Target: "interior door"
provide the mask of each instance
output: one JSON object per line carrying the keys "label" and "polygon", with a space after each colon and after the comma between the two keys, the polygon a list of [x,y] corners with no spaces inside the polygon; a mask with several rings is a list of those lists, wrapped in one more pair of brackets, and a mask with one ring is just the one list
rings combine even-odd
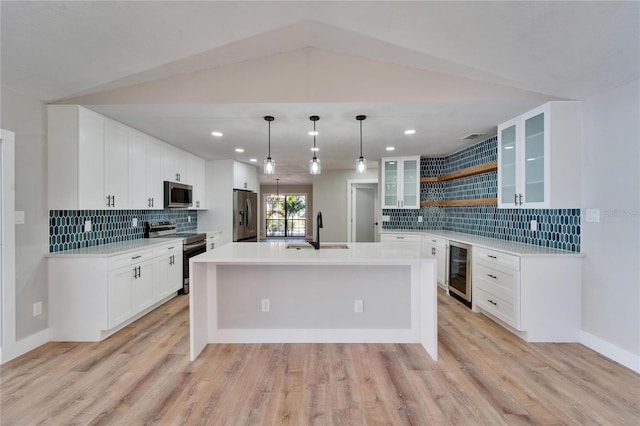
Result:
{"label": "interior door", "polygon": [[354,184],[352,187],[352,212],[351,216],[352,220],[352,242],[376,242],[377,226],[377,184]]}

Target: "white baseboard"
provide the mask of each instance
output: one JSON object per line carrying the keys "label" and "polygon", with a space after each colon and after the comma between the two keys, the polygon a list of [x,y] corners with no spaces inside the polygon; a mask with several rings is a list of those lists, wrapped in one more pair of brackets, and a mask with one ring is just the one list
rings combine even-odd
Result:
{"label": "white baseboard", "polygon": [[0,353],[0,364],[3,364],[24,354],[44,344],[49,342],[49,328],[43,330],[9,345],[3,347]]}
{"label": "white baseboard", "polygon": [[640,356],[612,344],[598,337],[584,331],[580,329],[579,334],[579,341],[580,343],[601,354],[638,373],[640,373]]}

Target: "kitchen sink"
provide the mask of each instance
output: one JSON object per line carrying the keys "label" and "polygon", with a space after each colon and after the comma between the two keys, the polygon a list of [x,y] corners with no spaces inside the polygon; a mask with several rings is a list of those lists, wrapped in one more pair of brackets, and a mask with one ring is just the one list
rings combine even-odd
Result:
{"label": "kitchen sink", "polygon": [[[320,243],[320,250],[329,249],[347,249],[350,247],[346,244],[340,243]],[[315,249],[311,244],[307,243],[293,243],[291,244],[287,244],[286,249],[306,250],[309,249],[313,250]]]}

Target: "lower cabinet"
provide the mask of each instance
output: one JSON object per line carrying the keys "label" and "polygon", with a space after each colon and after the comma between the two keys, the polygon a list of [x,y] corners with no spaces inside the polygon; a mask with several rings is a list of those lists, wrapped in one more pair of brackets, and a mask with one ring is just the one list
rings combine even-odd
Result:
{"label": "lower cabinet", "polygon": [[155,250],[156,255],[153,266],[153,293],[155,300],[161,299],[173,293],[182,288],[182,246],[178,244],[160,247]]}
{"label": "lower cabinet", "polygon": [[572,255],[515,255],[474,246],[472,257],[472,307],[474,311],[480,311],[508,328],[528,342],[578,342],[581,317],[581,257]]}
{"label": "lower cabinet", "polygon": [[174,242],[114,256],[53,256],[48,259],[50,298],[50,312],[49,325],[51,341],[100,341],[117,331],[137,318],[153,307],[163,303],[182,286],[182,244]]}
{"label": "lower cabinet", "polygon": [[427,258],[434,258],[437,262],[437,281],[439,286],[444,289],[447,290],[446,276],[447,277],[446,271],[447,265],[447,240],[442,238],[441,238],[426,234],[422,236],[422,246],[421,251],[423,256]]}

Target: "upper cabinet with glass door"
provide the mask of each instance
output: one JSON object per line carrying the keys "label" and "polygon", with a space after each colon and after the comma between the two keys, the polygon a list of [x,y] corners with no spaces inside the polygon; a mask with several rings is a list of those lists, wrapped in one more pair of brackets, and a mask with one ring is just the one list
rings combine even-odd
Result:
{"label": "upper cabinet with glass door", "polygon": [[420,208],[420,156],[406,157],[382,158],[382,197],[383,203],[382,208],[390,209],[395,208],[416,209]]}
{"label": "upper cabinet with glass door", "polygon": [[498,208],[576,208],[580,207],[581,151],[582,128],[581,119],[581,102],[550,102],[498,126]]}

